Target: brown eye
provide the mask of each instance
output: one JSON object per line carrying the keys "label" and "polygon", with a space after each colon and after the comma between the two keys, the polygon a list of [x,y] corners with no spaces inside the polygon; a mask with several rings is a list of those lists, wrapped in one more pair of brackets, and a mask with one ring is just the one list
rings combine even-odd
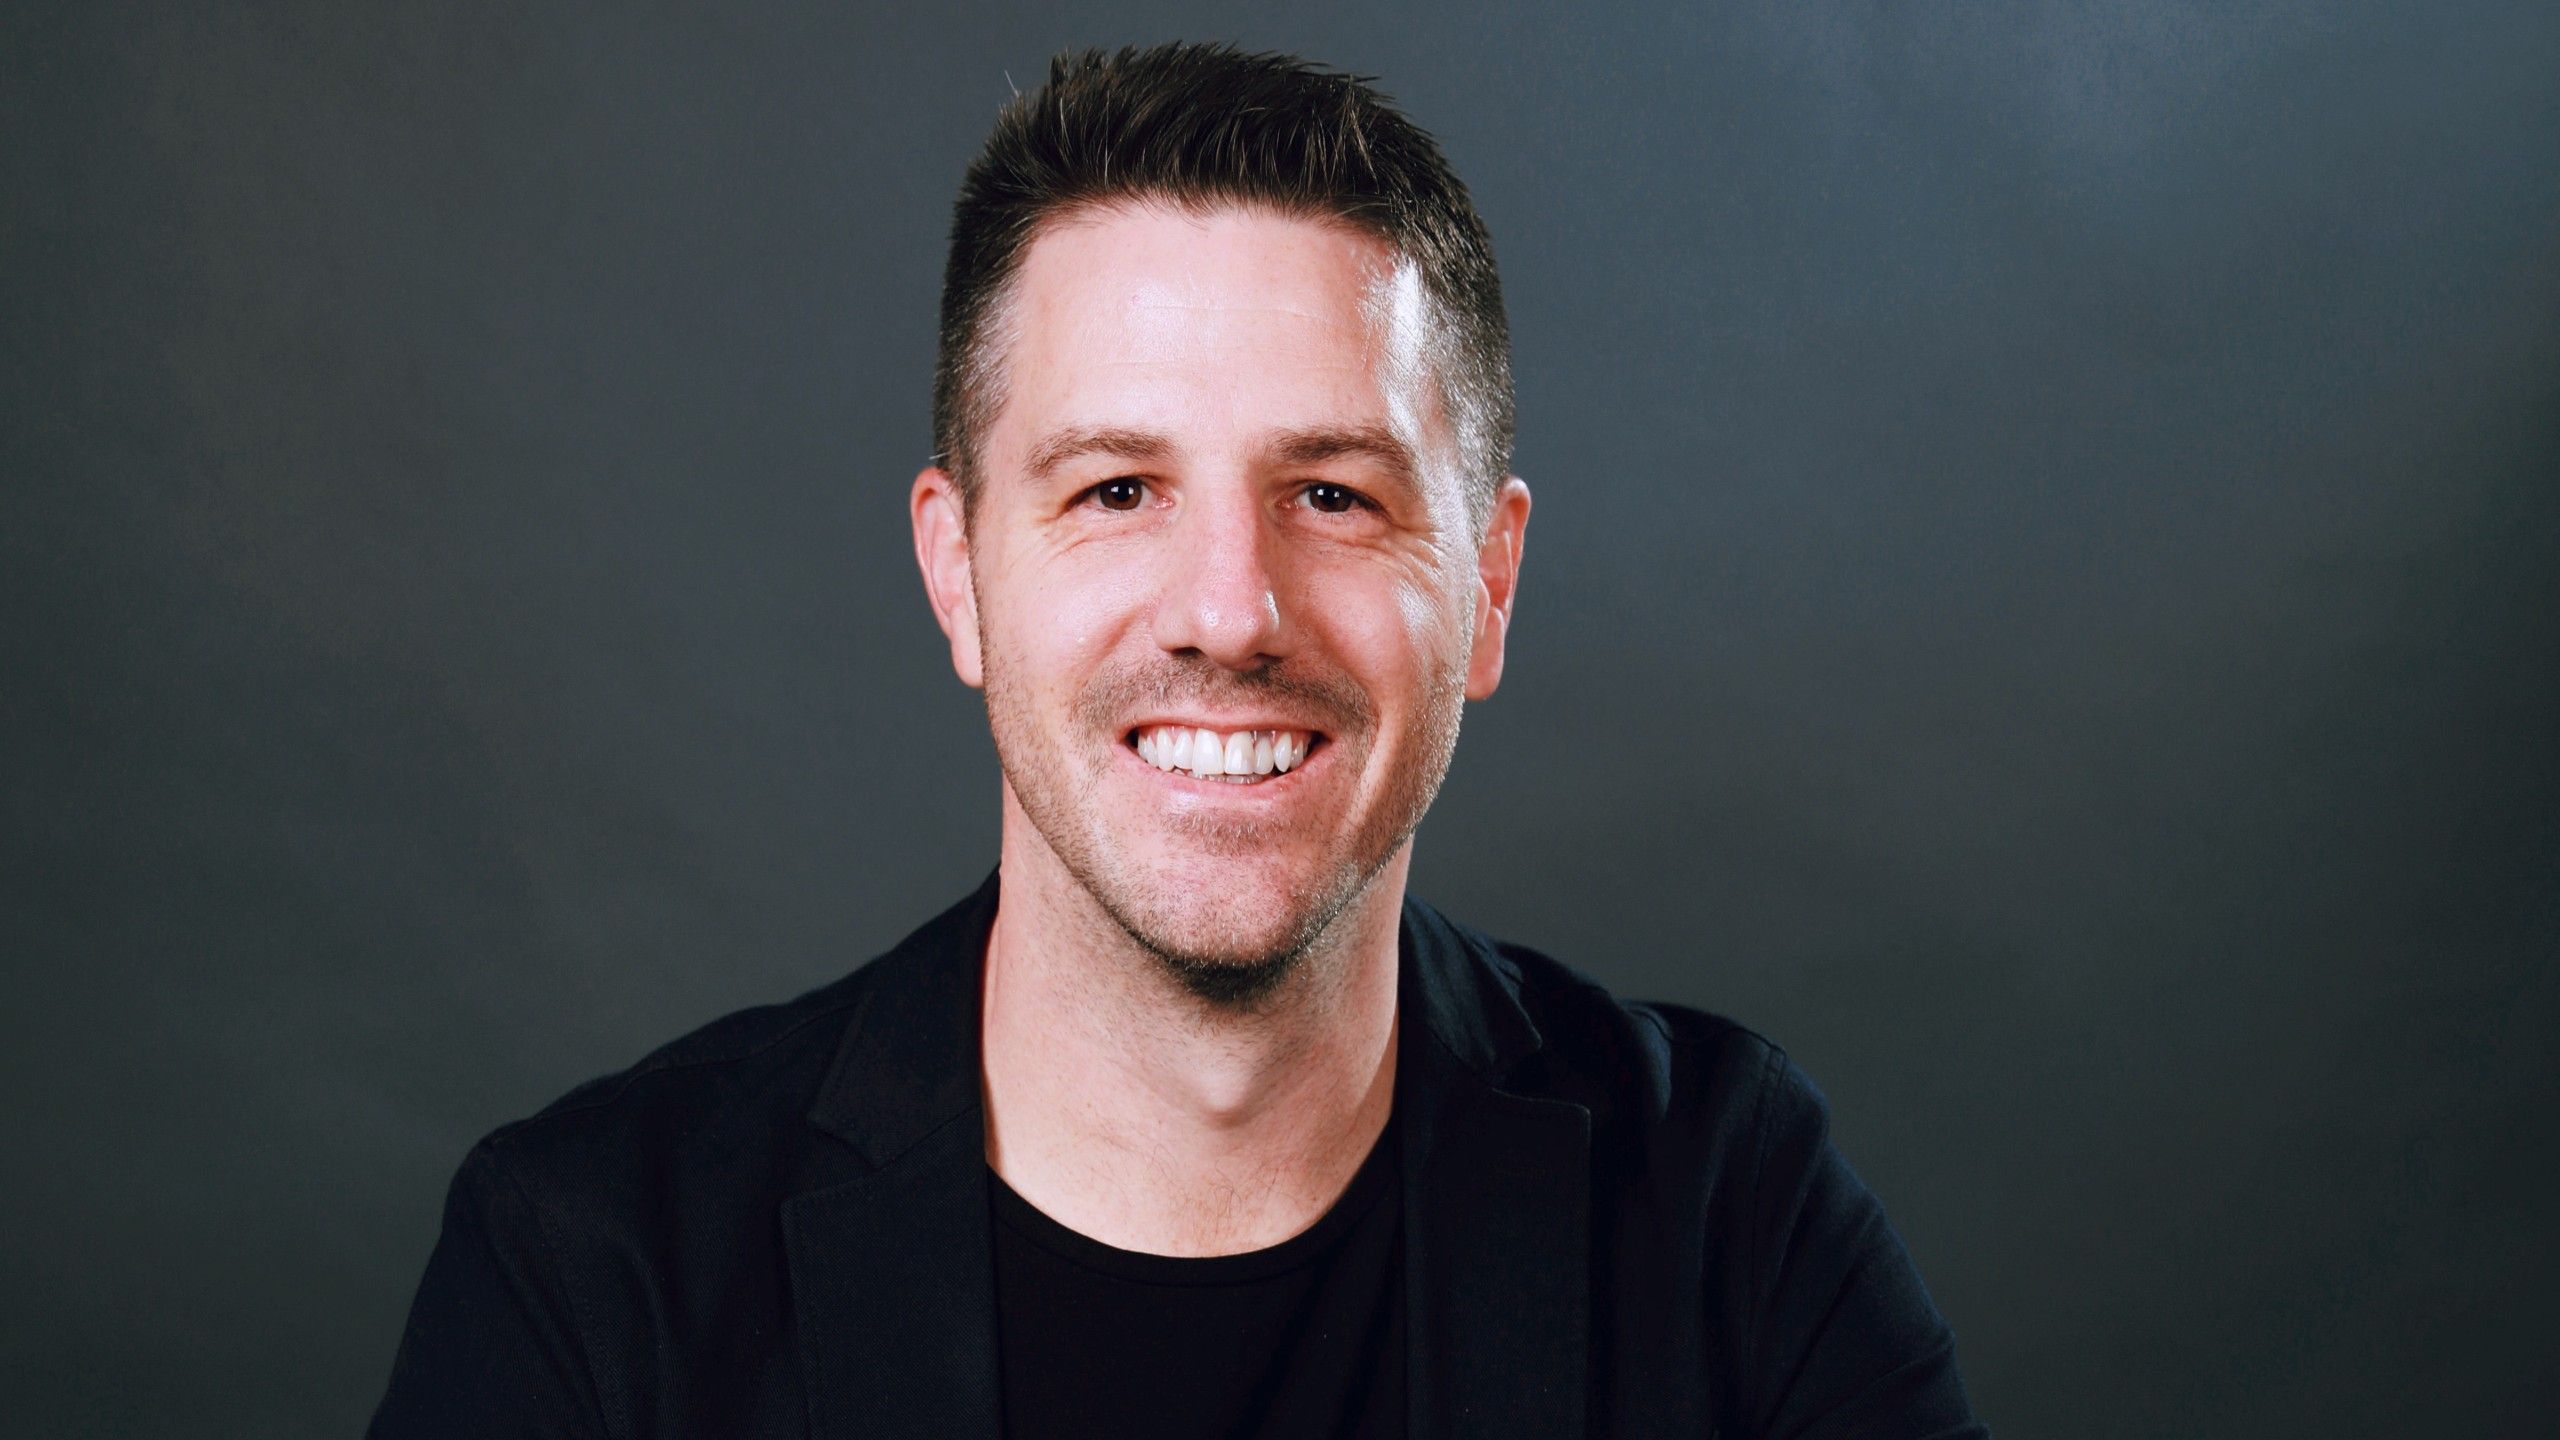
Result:
{"label": "brown eye", "polygon": [[1335,514],[1345,513],[1357,507],[1360,499],[1347,488],[1337,485],[1320,483],[1310,487],[1307,494],[1311,506],[1322,513]]}
{"label": "brown eye", "polygon": [[1105,509],[1124,512],[1137,509],[1144,495],[1144,483],[1134,478],[1119,478],[1104,482],[1094,488],[1092,494]]}

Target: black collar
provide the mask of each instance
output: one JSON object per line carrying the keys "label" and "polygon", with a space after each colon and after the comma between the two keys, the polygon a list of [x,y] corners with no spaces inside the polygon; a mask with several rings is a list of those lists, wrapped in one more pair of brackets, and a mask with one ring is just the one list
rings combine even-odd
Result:
{"label": "black collar", "polygon": [[[784,1210],[814,1435],[996,1436],[998,1432],[994,1307],[979,1066],[980,972],[999,892],[992,873],[978,891],[923,926],[873,965],[809,1116],[814,1124],[857,1149],[873,1173],[786,1201]],[[1503,1080],[1544,1042],[1521,1002],[1519,973],[1487,943],[1408,897],[1399,922],[1399,1062],[1395,1103],[1403,1149],[1409,1350],[1407,1376],[1412,1440],[1579,1435],[1582,1430],[1588,1268],[1589,1112],[1579,1105],[1503,1089]]]}
{"label": "black collar", "polygon": [[[919,928],[877,962],[809,1117],[814,1124],[855,1146],[875,1167],[888,1165],[924,1136],[980,1107],[980,1009],[983,956],[996,911],[1000,876],[992,871],[976,891]],[[1484,1085],[1496,1086],[1515,1064],[1542,1047],[1542,1037],[1519,1002],[1517,973],[1481,940],[1463,933],[1431,906],[1408,896],[1399,925],[1399,1009],[1439,1043],[1441,1055],[1423,1057],[1426,1071],[1471,1073]]]}

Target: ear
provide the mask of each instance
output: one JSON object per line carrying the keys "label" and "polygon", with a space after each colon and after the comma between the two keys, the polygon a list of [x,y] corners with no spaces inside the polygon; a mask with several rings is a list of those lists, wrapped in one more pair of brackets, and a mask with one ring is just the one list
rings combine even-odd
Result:
{"label": "ear", "polygon": [[929,466],[918,474],[911,490],[911,517],[916,555],[930,603],[950,645],[952,664],[961,681],[975,688],[983,685],[982,655],[963,498],[955,479],[943,469]]}
{"label": "ear", "polygon": [[1521,478],[1511,475],[1499,486],[1479,549],[1474,632],[1465,693],[1470,701],[1490,698],[1498,686],[1503,670],[1505,641],[1515,599],[1531,503],[1529,488]]}

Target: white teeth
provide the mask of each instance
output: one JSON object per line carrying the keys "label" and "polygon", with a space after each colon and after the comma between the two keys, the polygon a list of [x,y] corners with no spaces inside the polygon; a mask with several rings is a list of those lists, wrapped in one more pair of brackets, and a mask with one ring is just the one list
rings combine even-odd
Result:
{"label": "white teeth", "polygon": [[1164,771],[1183,770],[1202,778],[1237,777],[1247,779],[1291,771],[1305,762],[1313,741],[1309,732],[1293,730],[1245,730],[1223,734],[1208,729],[1183,726],[1152,726],[1138,732],[1133,745],[1141,760]]}

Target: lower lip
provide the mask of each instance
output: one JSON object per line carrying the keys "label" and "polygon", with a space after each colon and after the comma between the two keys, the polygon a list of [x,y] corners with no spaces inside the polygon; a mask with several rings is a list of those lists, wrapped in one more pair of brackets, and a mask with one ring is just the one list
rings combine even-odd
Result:
{"label": "lower lip", "polygon": [[1287,772],[1274,771],[1245,783],[1219,778],[1203,778],[1184,768],[1161,769],[1138,754],[1133,744],[1124,742],[1118,747],[1127,761],[1157,779],[1177,784],[1190,793],[1231,798],[1262,796],[1295,788],[1287,783],[1306,774],[1310,768],[1321,762],[1331,747],[1329,740],[1318,739],[1304,760]]}

